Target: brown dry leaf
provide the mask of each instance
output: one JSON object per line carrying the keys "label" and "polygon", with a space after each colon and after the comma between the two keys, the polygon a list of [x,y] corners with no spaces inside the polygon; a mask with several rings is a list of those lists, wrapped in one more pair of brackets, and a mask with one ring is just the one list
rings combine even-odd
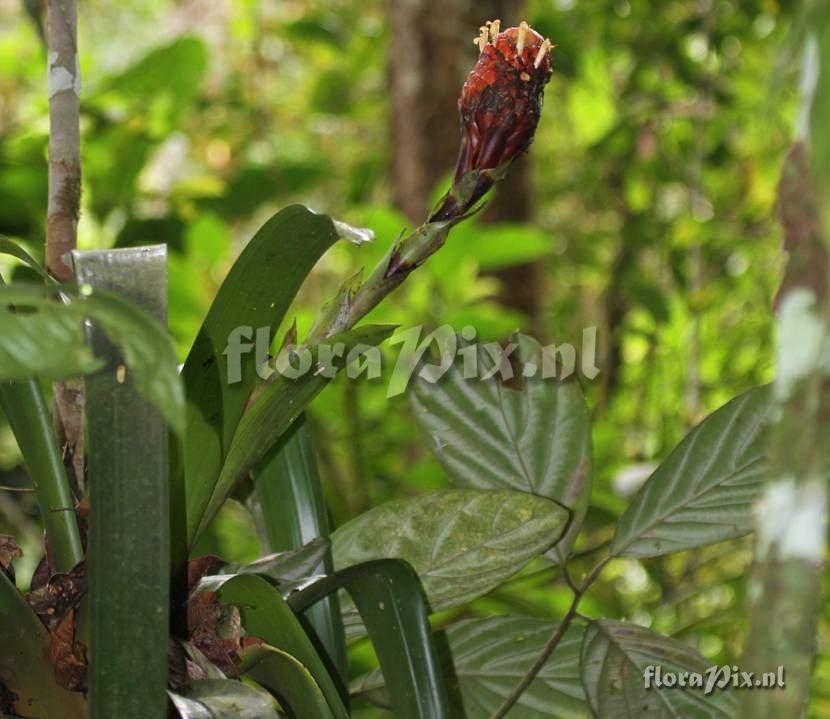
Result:
{"label": "brown dry leaf", "polygon": [[86,591],[85,563],[83,561],[69,573],[65,574],[58,573],[51,576],[46,583],[35,588],[35,581],[32,582],[33,590],[25,596],[27,601],[51,633],[61,624],[69,611],[75,608]]}
{"label": "brown dry leaf", "polygon": [[56,681],[61,686],[71,691],[81,692],[86,690],[87,680],[87,659],[85,645],[75,640],[75,611],[69,611],[54,631],[50,635],[50,659],[54,668]]}
{"label": "brown dry leaf", "polygon": [[238,676],[239,652],[241,648],[241,620],[238,610],[233,607],[226,607],[218,602],[216,592],[204,592],[192,597],[193,590],[200,580],[220,560],[212,555],[191,560],[188,565],[188,592],[190,596],[187,605],[187,631],[190,642],[225,674],[231,676]]}
{"label": "brown dry leaf", "polygon": [[7,575],[13,583],[15,579],[14,569],[12,563],[14,560],[23,556],[22,552],[13,536],[0,534],[0,570]]}

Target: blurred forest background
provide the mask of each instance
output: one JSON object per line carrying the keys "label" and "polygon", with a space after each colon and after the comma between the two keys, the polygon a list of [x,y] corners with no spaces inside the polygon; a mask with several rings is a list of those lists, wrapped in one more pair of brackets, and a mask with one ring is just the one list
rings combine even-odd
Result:
{"label": "blurred forest background", "polygon": [[[408,326],[473,325],[486,339],[502,339],[519,327],[543,341],[579,343],[583,327],[598,327],[600,376],[584,385],[594,416],[594,486],[591,509],[578,547],[586,558],[607,540],[628,496],[694,424],[736,394],[772,378],[772,304],[782,265],[775,201],[780,164],[793,134],[796,62],[789,50],[796,17],[788,3],[752,0],[171,0],[122,3],[79,2],[82,91],[83,212],[79,243],[84,248],[167,242],[170,247],[170,328],[183,358],[232,259],[259,225],[281,206],[297,201],[377,233],[374,245],[338,245],[322,260],[294,311],[303,336],[318,306],[361,266],[373,266],[404,227],[418,225],[450,177],[459,140],[456,97],[477,50],[472,42],[482,21],[500,16],[505,27],[524,19],[558,45],[537,141],[479,217],[455,229],[448,244],[372,317]],[[386,383],[338,381],[314,403],[311,415],[323,478],[336,524],[390,497],[446,486],[446,477],[416,436],[406,396],[386,400]],[[740,655],[749,549],[728,545],[643,562],[618,559],[581,605],[583,613],[628,618],[694,644],[712,661],[732,664]],[[0,233],[24,242],[42,257],[46,195],[47,102],[40,0],[0,0]],[[558,617],[570,600],[559,573],[541,561],[471,609]],[[228,506],[202,548],[241,562],[259,551],[251,519],[240,505]],[[33,496],[1,490],[0,532],[15,534],[33,562],[40,536]],[[0,486],[23,487],[26,481],[12,435],[0,422]],[[830,664],[821,654],[811,715],[830,717]],[[16,280],[25,279],[26,269],[5,264]],[[826,609],[821,639],[829,634]]]}

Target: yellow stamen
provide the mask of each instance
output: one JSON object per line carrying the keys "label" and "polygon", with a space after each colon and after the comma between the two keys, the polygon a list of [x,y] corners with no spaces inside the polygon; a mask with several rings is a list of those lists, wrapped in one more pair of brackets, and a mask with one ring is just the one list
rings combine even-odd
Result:
{"label": "yellow stamen", "polygon": [[501,20],[497,19],[492,21],[488,21],[487,25],[489,26],[489,38],[491,43],[495,44],[500,31],[500,26]]}
{"label": "yellow stamen", "polygon": [[478,45],[481,52],[483,52],[485,47],[489,41],[489,29],[485,26],[480,27],[480,35],[476,42]]}
{"label": "yellow stamen", "polygon": [[534,67],[538,69],[547,53],[551,50],[553,46],[549,39],[545,39],[542,44],[534,61]]}
{"label": "yellow stamen", "polygon": [[530,28],[526,21],[522,21],[519,26],[518,30],[517,39],[516,49],[518,54],[521,55],[525,46],[527,35]]}

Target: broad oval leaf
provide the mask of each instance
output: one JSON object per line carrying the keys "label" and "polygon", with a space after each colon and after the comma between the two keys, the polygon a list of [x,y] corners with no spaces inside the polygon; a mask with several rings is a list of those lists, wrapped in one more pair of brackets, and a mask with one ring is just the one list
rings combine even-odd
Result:
{"label": "broad oval leaf", "polygon": [[446,490],[389,502],[370,510],[339,528],[331,535],[335,566],[340,569],[374,559],[396,558],[406,560],[418,573],[433,610],[437,611],[464,603],[486,593],[520,570],[532,558],[547,550],[560,539],[568,520],[569,512],[551,500],[515,491]]}
{"label": "broad oval leaf", "polygon": [[769,406],[768,387],[759,387],[732,400],[704,420],[676,447],[639,490],[618,522],[611,550],[613,556],[647,557],[658,556],[739,537],[752,531],[752,506],[761,493],[766,466],[765,420]]}
{"label": "broad oval leaf", "polygon": [[[731,719],[734,713],[735,701],[730,693],[717,690],[706,695],[704,691],[707,671],[710,666],[702,656],[688,646],[639,626],[612,620],[599,620],[591,623],[585,632],[582,648],[582,674],[586,695],[594,716],[603,719]],[[703,679],[701,684],[692,688],[646,686],[645,676],[647,667],[660,667],[663,675],[668,673],[691,672],[701,675]]]}
{"label": "broad oval leaf", "polygon": [[194,683],[189,689],[186,695],[168,692],[171,700],[181,719],[280,719],[272,697],[264,692],[239,681],[228,679],[206,679]]}
{"label": "broad oval leaf", "polygon": [[[589,412],[577,381],[542,377],[543,370],[552,368],[553,353],[529,337],[519,334],[513,340],[518,346],[510,358],[519,357],[521,370],[528,365],[536,368],[536,376],[522,379],[520,389],[511,388],[495,377],[488,379],[464,378],[464,362],[458,360],[438,382],[433,383],[419,375],[413,386],[411,397],[416,419],[426,438],[428,446],[450,475],[456,486],[483,489],[515,489],[553,499],[572,510],[574,518],[563,541],[557,548],[555,555],[567,554],[579,530],[588,506],[591,486],[591,440]],[[496,362],[484,345],[478,345],[478,376],[485,376],[493,370]]]}
{"label": "broad oval leaf", "polygon": [[[466,719],[489,719],[525,675],[556,628],[556,624],[542,620],[516,616],[496,616],[465,620],[449,626],[444,633],[452,660],[452,675],[455,679]],[[537,676],[520,698],[509,714],[510,719],[585,719],[590,715],[581,680],[580,667],[580,654],[584,630],[580,625],[571,625],[555,650]],[[381,673],[374,671],[352,686],[354,692],[372,696],[385,687]],[[383,706],[389,699],[384,696]]]}

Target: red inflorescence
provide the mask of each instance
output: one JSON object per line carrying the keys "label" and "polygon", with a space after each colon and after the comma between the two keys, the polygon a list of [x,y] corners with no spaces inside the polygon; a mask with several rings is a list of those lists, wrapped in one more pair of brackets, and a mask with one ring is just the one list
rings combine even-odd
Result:
{"label": "red inflorescence", "polygon": [[499,33],[499,21],[493,21],[481,28],[481,36],[476,41],[480,49],[480,56],[464,84],[459,101],[463,135],[455,176],[456,180],[471,170],[492,170],[524,153],[532,142],[540,116],[544,89],[552,74],[550,51],[554,46],[524,23]]}

